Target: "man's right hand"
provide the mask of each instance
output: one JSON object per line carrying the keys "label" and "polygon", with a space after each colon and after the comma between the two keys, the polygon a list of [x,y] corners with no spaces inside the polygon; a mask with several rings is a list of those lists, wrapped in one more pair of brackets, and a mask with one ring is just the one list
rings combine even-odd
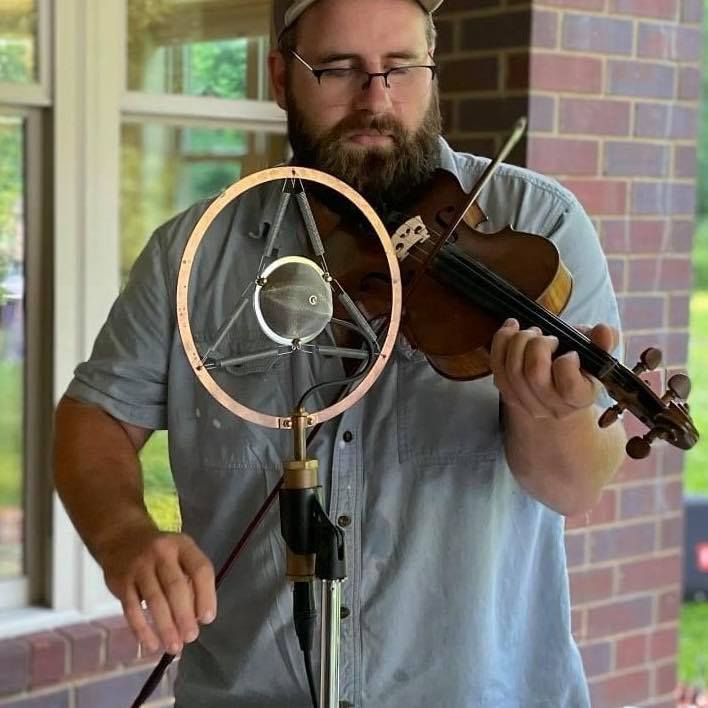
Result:
{"label": "man's right hand", "polygon": [[[213,565],[191,538],[183,534],[161,532],[152,526],[129,532],[123,531],[120,536],[105,544],[98,550],[97,559],[102,567],[108,588],[121,602],[126,619],[137,639],[148,652],[155,652],[162,646],[169,654],[180,654],[184,644],[195,640],[199,632],[199,624],[208,624],[215,618],[217,606]],[[152,618],[152,624],[148,620],[147,612]]]}

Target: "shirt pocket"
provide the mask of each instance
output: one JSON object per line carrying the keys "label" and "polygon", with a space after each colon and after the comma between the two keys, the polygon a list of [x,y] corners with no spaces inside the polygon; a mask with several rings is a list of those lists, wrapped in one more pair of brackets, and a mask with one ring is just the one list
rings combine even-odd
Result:
{"label": "shirt pocket", "polygon": [[422,356],[415,357],[399,362],[397,377],[398,452],[400,463],[412,466],[451,466],[468,468],[484,460],[495,460],[501,450],[501,434],[499,422],[499,395],[491,376],[473,381],[462,382],[446,379],[433,370]]}

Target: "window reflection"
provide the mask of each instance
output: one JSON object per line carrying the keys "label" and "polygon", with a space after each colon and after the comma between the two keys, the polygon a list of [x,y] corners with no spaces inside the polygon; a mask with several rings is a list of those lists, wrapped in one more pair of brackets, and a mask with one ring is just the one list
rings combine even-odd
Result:
{"label": "window reflection", "polygon": [[267,83],[265,73],[265,59],[269,45],[270,0],[128,0],[128,90],[150,93],[168,93],[236,99],[267,99]]}
{"label": "window reflection", "polygon": [[37,0],[2,0],[0,10],[0,82],[15,83],[31,83],[37,81]]}
{"label": "window reflection", "polygon": [[0,402],[0,520],[0,578],[16,577],[23,574],[23,429],[25,320],[24,315],[24,228],[25,178],[23,170],[24,158],[24,119],[16,117],[0,115],[0,240]]}

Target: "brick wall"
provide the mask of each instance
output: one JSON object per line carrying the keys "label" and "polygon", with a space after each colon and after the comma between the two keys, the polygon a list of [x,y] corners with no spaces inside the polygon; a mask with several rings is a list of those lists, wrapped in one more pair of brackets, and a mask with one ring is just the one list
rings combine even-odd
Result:
{"label": "brick wall", "polygon": [[[646,346],[655,345],[664,351],[664,368],[650,377],[659,387],[671,370],[686,367],[692,235],[694,223],[695,162],[700,72],[702,0],[447,0],[439,19],[439,62],[442,66],[442,94],[447,133],[454,146],[490,155],[518,115],[528,114],[530,127],[527,142],[514,152],[514,161],[559,179],[578,196],[595,223],[608,259],[621,307],[628,361],[632,365]],[[672,448],[657,445],[648,461],[628,461],[591,514],[568,521],[567,545],[573,600],[573,625],[591,684],[594,708],[613,708],[624,705],[671,706],[676,677],[677,622],[680,605],[682,514],[682,456]],[[630,435],[639,430],[627,420]]]}
{"label": "brick wall", "polygon": [[[131,704],[159,657],[155,656],[138,658],[137,643],[121,616],[88,623],[63,627],[59,629],[0,641],[0,706],[16,708],[125,708]],[[171,667],[145,708],[161,708],[172,704],[171,695],[174,672]]]}

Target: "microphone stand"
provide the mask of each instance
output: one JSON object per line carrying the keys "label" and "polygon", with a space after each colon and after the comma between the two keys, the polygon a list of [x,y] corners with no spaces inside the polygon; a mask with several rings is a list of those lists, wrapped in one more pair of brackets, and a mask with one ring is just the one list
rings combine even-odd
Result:
{"label": "microphone stand", "polygon": [[[297,584],[306,583],[311,588],[315,577],[321,581],[321,605],[322,611],[320,645],[321,652],[319,708],[339,708],[339,669],[341,594],[341,584],[346,578],[344,533],[330,521],[323,507],[322,488],[318,482],[318,460],[307,459],[306,446],[307,412],[300,408],[293,415],[289,422],[294,438],[294,459],[284,464],[284,482],[280,492],[281,531],[287,546],[287,578]],[[301,646],[309,662],[309,653],[316,612],[311,593],[298,593],[297,586],[294,595],[295,624]]]}

